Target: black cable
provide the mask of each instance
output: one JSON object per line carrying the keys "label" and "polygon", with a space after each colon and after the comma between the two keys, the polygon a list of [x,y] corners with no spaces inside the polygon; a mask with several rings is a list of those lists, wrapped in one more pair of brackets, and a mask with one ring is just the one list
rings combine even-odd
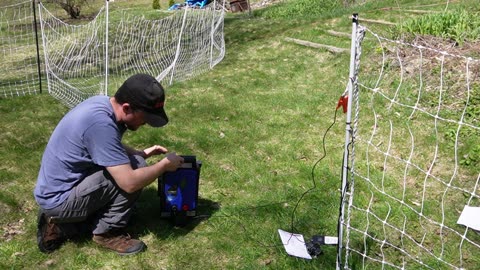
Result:
{"label": "black cable", "polygon": [[295,213],[297,209],[300,202],[304,197],[306,195],[310,192],[316,188],[315,173],[315,169],[318,164],[326,157],[326,143],[325,145],[326,136],[330,130],[334,125],[336,123],[337,109],[336,109],[334,113],[333,121],[331,125],[328,127],[323,136],[322,141],[323,150],[323,154],[314,164],[311,171],[311,175],[313,184],[313,187],[304,192],[300,197],[296,204],[292,213],[291,222],[291,227],[292,233],[294,230],[294,221]]}
{"label": "black cable", "polygon": [[[311,174],[311,178],[313,183],[313,187],[312,187],[303,193],[302,194],[295,205],[293,212],[292,210],[291,225],[291,229],[292,233],[290,239],[293,237],[293,231],[295,231],[294,227],[294,223],[295,213],[298,208],[299,204],[307,194],[316,188],[315,174],[315,170],[319,163],[325,158],[327,154],[326,149],[326,137],[331,128],[335,125],[336,121],[338,107],[334,112],[333,122],[330,125],[325,132],[322,139],[322,145],[323,153],[321,157],[316,161],[312,167]],[[264,247],[269,247],[267,248],[275,247],[284,246],[284,244],[267,245],[259,241],[255,241],[259,244]],[[284,203],[286,202],[276,202],[278,203],[273,203],[261,206],[249,207],[246,209],[255,209],[260,207],[264,207],[270,205]],[[215,216],[218,217],[231,217],[233,216],[224,213],[223,216]],[[245,232],[249,232],[248,231],[243,224],[239,222]]]}

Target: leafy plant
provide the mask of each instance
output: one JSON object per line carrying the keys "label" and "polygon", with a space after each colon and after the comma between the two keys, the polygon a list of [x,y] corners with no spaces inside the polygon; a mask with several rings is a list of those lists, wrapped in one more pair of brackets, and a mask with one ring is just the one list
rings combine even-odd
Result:
{"label": "leafy plant", "polygon": [[161,8],[160,4],[160,0],[153,0],[152,4],[152,8],[155,9],[159,9]]}
{"label": "leafy plant", "polygon": [[468,153],[463,156],[460,161],[460,164],[467,166],[478,166],[478,165],[480,162],[480,145],[476,145],[468,151]]}
{"label": "leafy plant", "polygon": [[456,11],[434,14],[430,14],[417,18],[407,20],[399,26],[398,30],[400,34],[429,35],[454,40],[456,43],[461,44],[466,41],[472,41],[480,38],[480,23],[479,14],[471,13],[465,10]]}

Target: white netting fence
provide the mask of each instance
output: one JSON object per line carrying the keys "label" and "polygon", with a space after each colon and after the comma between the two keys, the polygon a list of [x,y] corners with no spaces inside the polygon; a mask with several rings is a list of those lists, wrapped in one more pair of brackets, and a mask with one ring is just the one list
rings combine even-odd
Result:
{"label": "white netting fence", "polygon": [[345,231],[344,238],[343,265],[345,269],[478,269],[480,254],[480,234],[456,223],[465,205],[480,207],[480,126],[480,60],[447,51],[442,47],[432,48],[421,43],[411,44],[387,39],[360,26],[368,38],[357,50],[362,51],[358,79],[358,92],[354,94],[353,108],[354,116],[353,144],[349,145],[350,165],[349,187],[345,200],[348,204],[345,221],[342,225]]}
{"label": "white netting fence", "polygon": [[[224,10],[213,9],[218,4],[213,0],[212,8],[207,7],[202,9],[185,8],[165,18],[157,20],[148,20],[143,17],[130,14],[126,11],[110,19],[108,15],[108,3],[90,23],[79,25],[69,25],[56,18],[40,3],[40,10],[45,61],[49,92],[71,108],[89,96],[100,94],[107,94],[109,90],[114,92],[127,77],[136,73],[147,73],[154,76],[165,85],[195,77],[211,69],[223,59],[225,52],[223,29]],[[108,31],[108,37],[104,34]]]}
{"label": "white netting fence", "polygon": [[223,59],[225,52],[223,33],[223,12],[207,9],[194,9],[186,8],[181,11],[175,12],[173,15],[160,20],[149,20],[123,12],[122,19],[119,23],[110,24],[112,36],[109,65],[111,73],[119,76],[121,80],[135,72],[148,72],[156,75],[159,80],[166,84],[170,84],[174,81],[179,81],[189,79],[208,71]]}
{"label": "white netting fence", "polygon": [[0,6],[0,69],[2,72],[0,83],[0,97],[7,97],[38,93],[40,90],[40,81],[38,64],[37,59],[37,47],[34,20],[34,9],[31,1],[24,1],[17,4]]}
{"label": "white netting fence", "polygon": [[40,2],[40,20],[42,28],[42,37],[44,50],[45,70],[48,81],[48,90],[51,95],[64,103],[68,106],[72,107],[90,96],[105,93],[105,68],[106,60],[105,47],[106,13],[103,7],[95,18],[86,24],[82,25],[70,25],[53,16]]}

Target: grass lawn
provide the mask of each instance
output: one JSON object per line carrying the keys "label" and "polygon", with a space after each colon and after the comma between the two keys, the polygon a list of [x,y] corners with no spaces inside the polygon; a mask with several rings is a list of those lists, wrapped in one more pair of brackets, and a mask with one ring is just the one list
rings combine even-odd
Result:
{"label": "grass lawn", "polygon": [[[301,233],[308,239],[315,235],[336,236],[345,132],[344,115],[339,109],[334,124],[323,141],[325,133],[334,121],[336,105],[348,82],[349,53],[334,53],[285,41],[289,37],[350,49],[350,38],[330,35],[327,30],[351,33],[351,14],[357,11],[361,18],[392,21],[396,24],[419,13],[400,13],[396,8],[443,11],[446,1],[362,1],[349,8],[340,7],[310,16],[299,5],[288,12],[284,11],[286,5],[281,3],[254,10],[253,15],[228,13],[225,20],[226,57],[215,68],[194,79],[174,84],[167,88],[167,112],[171,122],[163,128],[157,129],[145,126],[136,132],[127,132],[124,139],[127,144],[140,148],[160,144],[180,154],[196,156],[203,162],[200,181],[198,217],[185,227],[175,227],[168,221],[160,218],[160,204],[155,183],[143,190],[136,212],[128,229],[148,245],[147,251],[136,256],[122,257],[97,247],[87,236],[68,242],[59,250],[51,254],[39,253],[36,243],[36,214],[38,209],[32,194],[44,148],[54,127],[68,109],[46,93],[12,98],[0,98],[1,125],[0,141],[0,269],[280,269],[335,269],[336,246],[324,247],[324,254],[313,260],[298,259],[287,255],[277,233],[278,229]],[[111,3],[112,8],[130,8],[139,14],[143,9],[149,18],[155,15],[149,0],[135,1],[118,0]],[[474,5],[475,1],[450,1],[449,8],[453,9],[461,5]],[[383,24],[371,24],[372,29],[388,34],[390,28]],[[262,1],[249,0],[253,5]],[[161,7],[168,6],[164,0]]]}

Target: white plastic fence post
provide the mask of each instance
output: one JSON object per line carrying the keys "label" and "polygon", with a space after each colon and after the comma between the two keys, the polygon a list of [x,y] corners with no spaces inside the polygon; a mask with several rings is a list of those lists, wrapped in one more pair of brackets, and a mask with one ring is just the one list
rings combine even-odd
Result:
{"label": "white plastic fence post", "polygon": [[347,183],[349,163],[348,161],[349,155],[348,147],[351,142],[352,132],[351,121],[352,109],[353,89],[353,85],[355,73],[356,45],[358,21],[358,14],[354,13],[352,17],[352,24],[350,66],[349,74],[348,91],[348,103],[346,117],[346,124],[345,139],[344,152],[342,174],[341,194],[340,209],[338,225],[338,239],[337,254],[336,269],[339,270],[341,267],[342,262],[341,259],[342,254],[343,230],[344,215],[345,197],[347,187]]}
{"label": "white plastic fence post", "polygon": [[109,48],[108,44],[109,42],[108,38],[109,30],[108,24],[109,26],[109,0],[106,0],[106,6],[105,33],[105,79],[104,94],[107,95],[108,95],[108,78],[109,74],[108,70],[109,66],[108,64],[109,60],[108,50]]}

